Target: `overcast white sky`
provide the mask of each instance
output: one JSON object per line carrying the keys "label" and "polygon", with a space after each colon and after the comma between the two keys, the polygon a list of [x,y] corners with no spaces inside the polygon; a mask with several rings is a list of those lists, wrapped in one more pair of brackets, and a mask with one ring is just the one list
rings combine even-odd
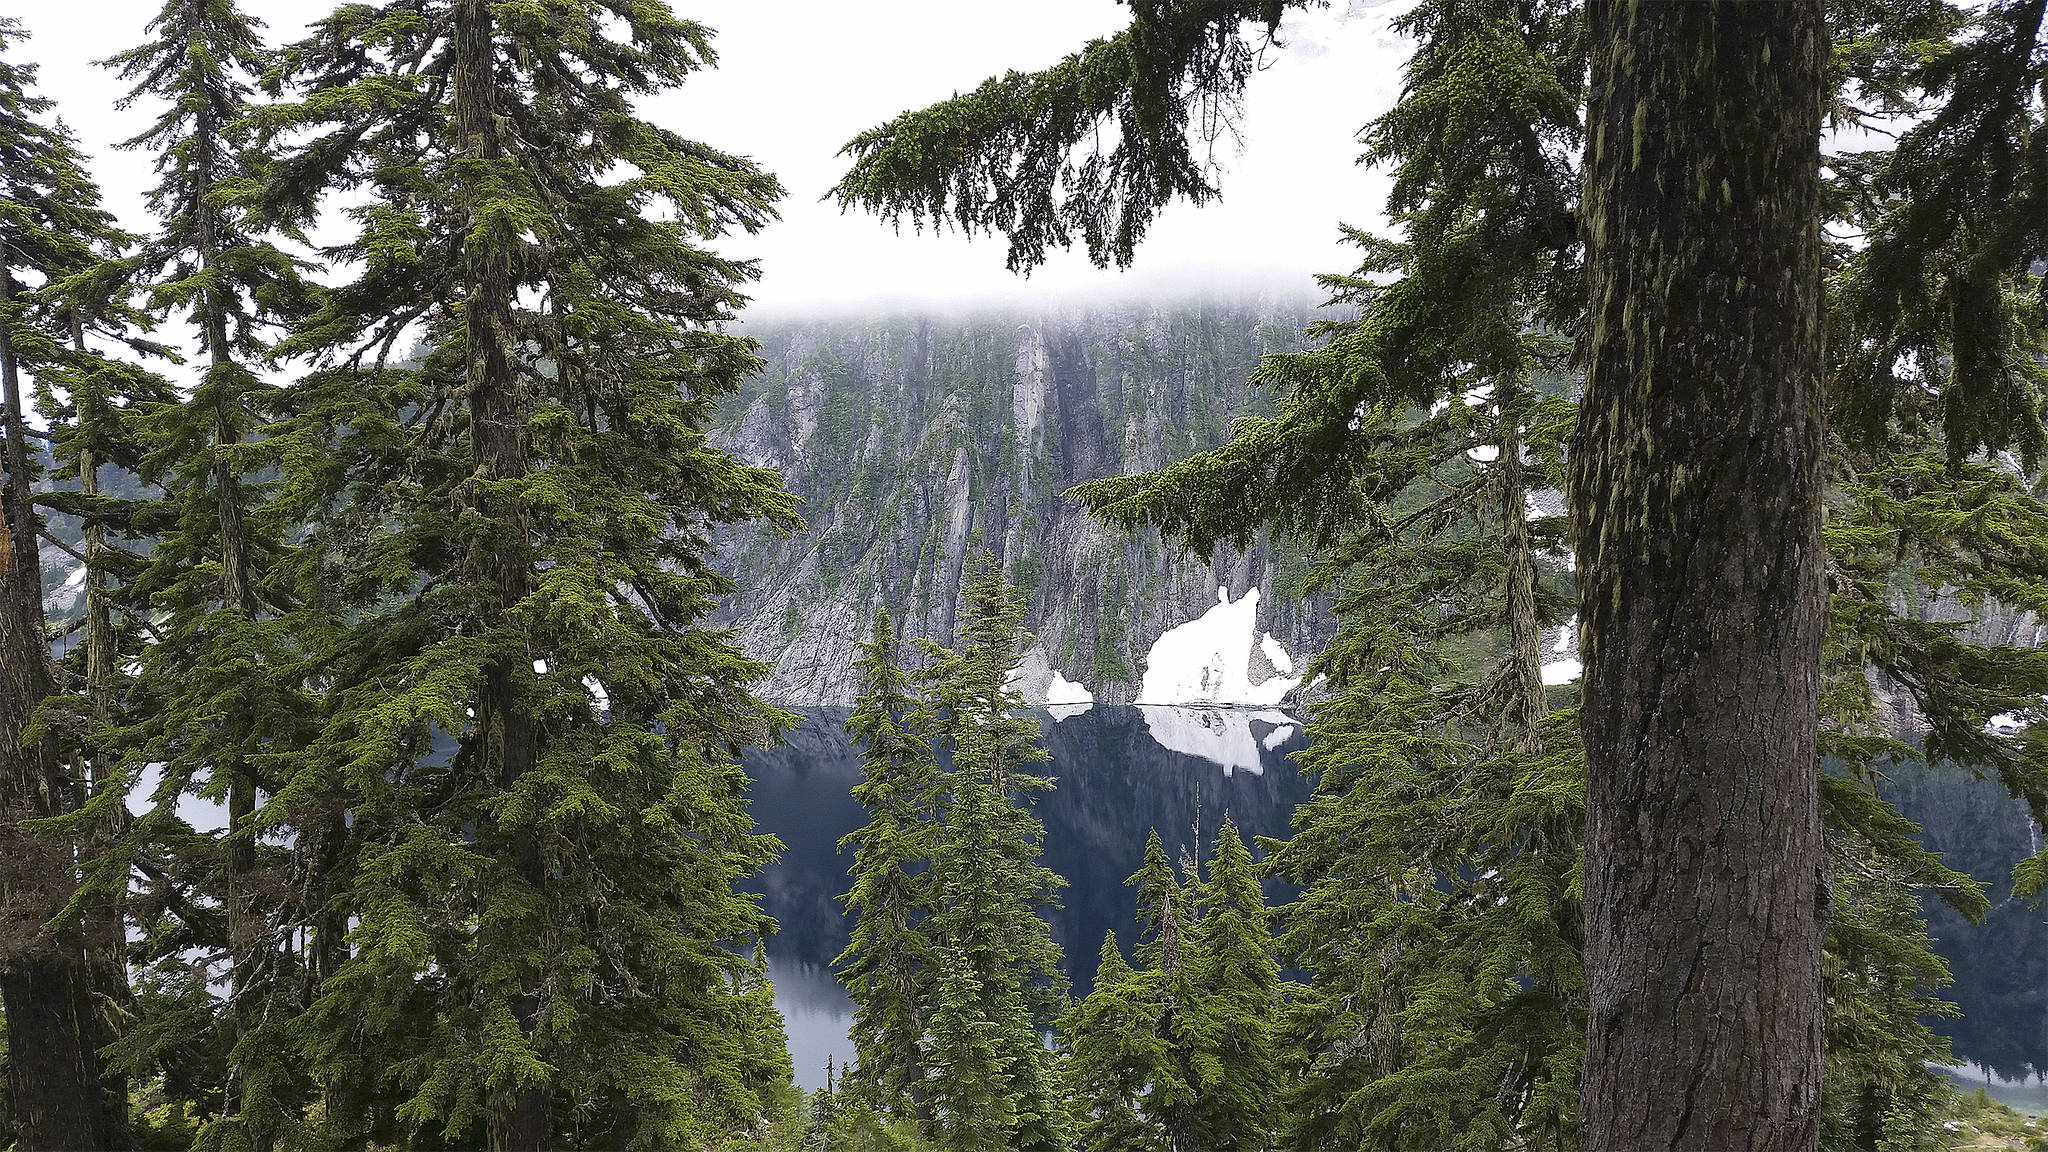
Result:
{"label": "overcast white sky", "polygon": [[[677,12],[717,28],[721,67],[647,106],[650,117],[691,137],[757,159],[788,186],[780,221],[759,236],[727,239],[720,250],[764,260],[752,314],[872,308],[889,304],[1019,302],[1101,291],[1164,293],[1197,289],[1310,289],[1311,273],[1350,270],[1356,259],[1337,242],[1337,222],[1376,225],[1386,190],[1385,176],[1356,165],[1358,128],[1393,102],[1406,49],[1386,28],[1402,0],[1342,0],[1282,31],[1286,49],[1268,54],[1268,68],[1253,79],[1242,123],[1242,144],[1221,144],[1223,199],[1199,210],[1179,204],[1162,216],[1130,273],[1094,270],[1079,254],[1063,254],[1026,281],[1005,272],[1003,241],[914,234],[819,201],[845,168],[835,152],[852,136],[908,108],[929,104],[1010,68],[1033,70],[1123,25],[1128,11],[1112,0],[674,0]],[[26,53],[41,65],[40,86],[88,149],[111,206],[132,231],[150,228],[141,193],[151,183],[150,157],[111,147],[144,127],[151,109],[112,107],[121,90],[113,74],[91,63],[137,42],[162,0],[2,0],[33,34]],[[266,20],[273,43],[298,37],[308,21],[332,10],[334,0],[244,0],[245,9]]]}

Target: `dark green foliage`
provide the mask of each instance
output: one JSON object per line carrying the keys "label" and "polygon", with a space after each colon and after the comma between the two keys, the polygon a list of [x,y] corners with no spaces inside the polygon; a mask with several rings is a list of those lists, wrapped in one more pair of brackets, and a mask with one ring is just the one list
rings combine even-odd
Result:
{"label": "dark green foliage", "polygon": [[[1288,1014],[1300,1063],[1289,1140],[1294,1147],[1572,1145],[1585,992],[1577,954],[1583,768],[1571,722],[1538,681],[1537,630],[1560,623],[1572,589],[1554,561],[1564,520],[1535,512],[1557,486],[1574,412],[1555,376],[1584,311],[1576,198],[1587,37],[1578,5],[1423,3],[1403,19],[1418,41],[1401,103],[1368,130],[1369,160],[1393,165],[1396,241],[1352,233],[1368,254],[1357,274],[1324,281],[1360,318],[1316,328],[1324,348],[1268,359],[1255,377],[1280,393],[1276,416],[1239,421],[1231,444],[1153,473],[1084,485],[1077,494],[1111,523],[1159,529],[1201,551],[1272,526],[1320,546],[1312,583],[1339,588],[1340,636],[1316,665],[1337,695],[1318,711],[1309,763],[1321,786],[1275,866],[1304,890],[1288,917],[1284,952],[1314,977]],[[1830,1117],[1883,1112],[1926,1127],[1917,1102],[1937,1099],[1918,1057],[1939,1047],[1914,1018],[1943,977],[1896,886],[1930,885],[1975,908],[1982,894],[1913,844],[1912,829],[1868,787],[1879,764],[1915,753],[1877,734],[1904,700],[1930,723],[1941,752],[1994,766],[2019,796],[2042,795],[2028,744],[1985,728],[1995,713],[2031,718],[2041,691],[2038,653],[1970,638],[1899,603],[1922,583],[1975,609],[2034,607],[2038,501],[2010,471],[1968,459],[1976,447],[2038,446],[2039,258],[2039,3],[1957,7],[1874,1],[1837,4],[1838,116],[1854,121],[1934,106],[1891,153],[1839,159],[1830,204],[1872,243],[1843,250],[1836,290],[1841,405],[1869,446],[1840,448],[1827,544],[1838,565],[1828,646],[1827,745],[1855,774],[1824,781],[1843,911],[1831,940]],[[1087,147],[1056,118],[1038,131],[1025,111],[1080,87],[1095,46],[1057,68],[911,113],[857,140],[840,199],[899,217],[1005,232],[1026,268],[1071,234],[1052,210],[1005,216],[987,211],[984,190],[1029,189],[1019,203],[1051,204],[1060,162]],[[1104,1116],[1128,1107],[1129,1066],[1109,1057],[1087,1066]],[[1129,37],[1195,9],[1137,11]],[[1187,68],[1228,40],[1180,47]],[[2016,877],[2029,890],[2048,872],[2037,860]]]}
{"label": "dark green foliage", "polygon": [[[302,1127],[317,1140],[698,1147],[753,1125],[789,1069],[761,976],[737,951],[769,928],[754,902],[733,890],[777,849],[748,819],[736,750],[787,722],[744,690],[760,668],[699,622],[729,583],[702,561],[706,526],[761,516],[787,528],[797,521],[773,474],[742,466],[704,440],[713,406],[758,365],[750,342],[719,330],[753,269],[705,250],[724,231],[760,227],[780,187],[751,164],[641,120],[632,104],[712,63],[708,31],[651,3],[506,4],[459,1],[343,6],[288,51],[267,82],[291,100],[258,111],[258,145],[275,152],[257,200],[292,235],[333,195],[359,194],[343,239],[323,253],[356,275],[325,294],[275,351],[313,364],[270,440],[284,471],[279,505],[317,524],[289,574],[309,616],[314,675],[326,686],[322,727],[256,815],[256,827],[290,831],[314,861],[316,996],[283,1036],[327,1101]],[[419,357],[401,365],[394,350],[423,332]]]}
{"label": "dark green foliage", "polygon": [[1249,1150],[1271,1148],[1283,1114],[1283,1054],[1275,1021],[1283,989],[1257,867],[1232,823],[1227,820],[1218,835],[1206,882],[1191,874],[1184,886],[1174,876],[1155,831],[1148,843],[1144,866],[1129,881],[1138,888],[1141,925],[1135,968],[1125,962],[1110,934],[1091,994],[1070,1012],[1064,1026],[1069,1052],[1066,1070],[1081,1146],[1088,1150],[1145,1149],[1179,1152],[1216,1148]]}
{"label": "dark green foliage", "polygon": [[1831,846],[1836,874],[1826,973],[1830,1002],[1826,1025],[1822,1147],[1836,1149],[1939,1147],[1932,1138],[1948,1113],[1947,1086],[1926,1074],[1927,1065],[1949,1060],[1949,1045],[1926,1028],[1925,1019],[1953,1014],[1954,1009],[1934,994],[1950,981],[1946,965],[1933,952],[1920,905],[1906,870],[1838,836]]}
{"label": "dark green foliage", "polygon": [[937,839],[938,772],[928,744],[907,722],[919,705],[908,678],[897,665],[898,637],[886,609],[876,611],[873,638],[863,644],[860,665],[863,692],[845,727],[864,754],[862,783],[852,791],[872,815],[869,823],[840,842],[855,849],[854,884],[843,900],[856,919],[848,946],[835,965],[842,984],[857,1006],[853,1030],[857,1058],[847,1072],[844,1092],[867,1098],[884,1111],[922,1122],[926,1072],[922,1057],[924,1007],[931,997],[928,939],[924,923],[931,910],[930,866]]}
{"label": "dark green foliage", "polygon": [[[141,406],[165,398],[163,380],[110,352],[119,346],[148,354],[161,350],[140,334],[120,256],[133,239],[115,226],[69,129],[45,120],[53,106],[31,92],[36,68],[14,62],[23,36],[13,20],[0,20],[0,403],[5,445],[0,452],[0,770],[0,886],[8,893],[0,913],[0,983],[15,1060],[7,1070],[24,1146],[126,1147],[131,1144],[124,1079],[103,1073],[100,1052],[115,1041],[120,1016],[129,1003],[120,904],[127,873],[96,864],[119,825],[123,790],[104,747],[136,629],[124,618],[117,627],[114,589],[132,577],[136,561],[117,538],[137,536],[138,502],[100,490],[101,473],[136,464],[135,414]],[[83,632],[62,664],[52,665],[40,550],[47,537],[78,561],[84,611],[61,633]],[[48,537],[41,506],[84,528],[77,548]],[[69,491],[36,492],[41,480]],[[43,431],[31,432],[31,414],[41,417]]]}
{"label": "dark green foliage", "polygon": [[854,793],[870,811],[870,823],[844,840],[855,847],[854,886],[844,899],[857,918],[851,943],[839,960],[841,976],[857,1005],[854,1034],[858,1056],[837,1098],[864,1111],[861,1131],[881,1136],[892,1122],[930,1133],[937,1146],[952,1151],[1063,1148],[1068,1114],[1051,1053],[1040,1038],[1065,1001],[1057,947],[1038,908],[1053,903],[1061,880],[1039,862],[1045,829],[1028,809],[1029,795],[1052,784],[1022,769],[1045,759],[1037,723],[1007,684],[1028,639],[1019,628],[1022,604],[992,558],[982,558],[967,584],[959,651],[929,645],[919,693],[896,664],[897,637],[887,611],[877,611],[874,637],[861,647],[861,700],[846,726],[864,752],[864,778]]}
{"label": "dark green foliage", "polygon": [[1233,822],[1228,819],[1218,832],[1206,882],[1200,886],[1196,903],[1198,952],[1184,960],[1191,968],[1197,1026],[1192,1031],[1203,1042],[1190,1059],[1195,1094],[1189,1109],[1194,1147],[1249,1150],[1269,1148],[1284,1110],[1282,1063],[1275,1020],[1282,985],[1259,872]]}
{"label": "dark green foliage", "polygon": [[1248,22],[1277,30],[1283,7],[1300,7],[1306,0],[1234,0],[1222,3],[1134,3],[1130,29],[1089,45],[1041,73],[1008,73],[949,101],[910,113],[857,137],[841,151],[855,161],[833,193],[842,206],[858,205],[895,219],[938,227],[950,221],[967,233],[1001,233],[1010,242],[1009,267],[1026,272],[1044,262],[1050,249],[1070,247],[1078,235],[1095,263],[1127,266],[1155,213],[1176,197],[1200,203],[1217,195],[1199,148],[1222,132],[1255,65],[1255,50],[1241,29]]}
{"label": "dark green foliage", "polygon": [[1149,1117],[1155,1099],[1169,1099],[1186,1092],[1174,1069],[1173,1038],[1162,1026],[1164,1010],[1156,968],[1142,975],[1125,962],[1113,932],[1105,940],[1091,993],[1075,1007],[1061,1027],[1069,1050],[1062,1073],[1075,1121],[1078,1146],[1088,1152],[1166,1152],[1171,1146],[1162,1128]]}
{"label": "dark green foliage", "polygon": [[2048,286],[2039,264],[2048,250],[2048,12],[2038,0],[2005,0],[1974,7],[1940,4],[1880,9],[1870,38],[1910,47],[1873,88],[1893,99],[1866,98],[1871,113],[1910,112],[1894,145],[1830,158],[1838,177],[1834,199],[1844,233],[1865,241],[1853,249],[1844,244],[1832,286],[1837,301],[1835,334],[1829,341],[1841,428],[1876,448],[1898,433],[1925,440],[1937,429],[1956,465],[1978,450],[2015,450],[2030,472],[2048,444],[2042,418],[2048,383],[2042,355],[2048,339]]}
{"label": "dark green foliage", "polygon": [[1027,640],[1019,627],[1022,605],[992,557],[981,558],[967,581],[959,651],[932,651],[922,724],[949,757],[944,814],[929,875],[933,908],[928,924],[931,1001],[926,1010],[928,1096],[938,1144],[957,1152],[1062,1148],[1069,1124],[1051,1053],[1039,1037],[1058,1015],[1064,996],[1058,949],[1036,907],[1053,902],[1062,880],[1038,862],[1045,829],[1028,808],[1030,794],[1052,783],[1023,769],[1048,758],[1038,741],[1038,723],[1007,684]]}
{"label": "dark green foliage", "polygon": [[[286,846],[260,842],[253,819],[259,783],[275,789],[316,731],[317,694],[304,682],[305,616],[287,579],[297,524],[269,504],[279,445],[267,432],[280,416],[280,388],[257,373],[271,334],[301,308],[311,289],[299,278],[305,265],[264,240],[232,202],[257,178],[247,127],[253,82],[271,63],[254,21],[229,0],[169,0],[147,28],[153,39],[106,62],[135,86],[124,100],[164,99],[168,108],[127,146],[158,154],[150,204],[162,223],[133,260],[153,314],[189,320],[199,333],[204,372],[188,397],[148,414],[140,471],[166,492],[151,553],[132,584],[134,605],[156,619],[152,643],[142,650],[127,721],[112,737],[133,779],[146,770],[157,776],[150,804],[106,863],[123,874],[144,860],[145,985],[175,1010],[137,1030],[121,1057],[139,1075],[161,1072],[171,1102],[227,1117],[207,1142],[263,1141],[308,1104],[311,1086],[289,1063],[279,1024],[307,1004],[312,973],[287,938],[288,926],[307,923],[320,883],[301,885],[289,909],[279,902],[292,861]],[[194,834],[177,812],[186,796],[224,805],[230,824],[219,838]],[[188,961],[195,950],[231,970],[229,998],[202,1015],[204,984]]]}

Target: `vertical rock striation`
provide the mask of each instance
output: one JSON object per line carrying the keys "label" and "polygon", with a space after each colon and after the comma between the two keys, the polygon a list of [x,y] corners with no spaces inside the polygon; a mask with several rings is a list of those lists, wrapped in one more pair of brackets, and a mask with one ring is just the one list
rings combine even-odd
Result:
{"label": "vertical rock striation", "polygon": [[1219,586],[1236,599],[1257,588],[1263,605],[1259,627],[1301,656],[1319,650],[1335,623],[1323,605],[1303,605],[1294,591],[1307,563],[1299,545],[1262,540],[1206,558],[1186,556],[1154,534],[1131,535],[1104,528],[1062,494],[1080,481],[1156,468],[1226,440],[1234,417],[1262,410],[1272,399],[1245,381],[1264,353],[1297,350],[1314,308],[1305,299],[1241,304],[1128,305],[967,316],[893,315],[875,319],[751,324],[769,366],[726,407],[718,436],[747,462],[779,469],[805,504],[809,531],[789,539],[749,529],[718,540],[718,561],[742,586],[723,614],[751,654],[775,663],[764,694],[783,704],[838,705],[852,700],[852,659],[877,603],[885,603],[908,636],[950,644],[961,573],[973,554],[994,552],[1031,604],[1028,620],[1051,670],[1088,687],[1103,704],[1129,702],[1143,677],[1145,656],[1157,636],[1215,606]]}

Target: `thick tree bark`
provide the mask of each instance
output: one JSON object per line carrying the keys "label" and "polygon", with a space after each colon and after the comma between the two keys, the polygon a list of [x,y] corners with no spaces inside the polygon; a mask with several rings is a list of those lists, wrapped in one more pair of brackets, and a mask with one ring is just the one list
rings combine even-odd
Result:
{"label": "thick tree bark", "polygon": [[[20,821],[61,813],[74,791],[51,739],[28,740],[30,719],[51,692],[52,678],[42,613],[42,588],[38,548],[40,521],[33,507],[21,380],[10,333],[0,324],[0,406],[4,406],[6,478],[0,517],[5,520],[8,550],[0,564],[0,1003],[6,1014],[9,1078],[23,1152],[60,1152],[107,1148],[111,1139],[99,1084],[99,1060],[91,1040],[97,1033],[85,944],[79,929],[45,932],[41,925],[69,899],[77,881],[69,843],[27,834]],[[0,300],[13,299],[14,288],[9,270],[0,263]]]}
{"label": "thick tree bark", "polygon": [[[485,483],[524,476],[527,470],[527,407],[514,356],[514,286],[510,254],[486,240],[480,247],[473,239],[465,254],[468,267],[465,306],[467,374],[475,479]],[[464,156],[495,163],[505,158],[503,129],[496,107],[495,50],[492,14],[487,0],[460,0],[455,10],[452,59],[456,126]],[[477,708],[478,734],[483,759],[500,787],[510,789],[535,766],[537,733],[519,703],[523,657],[501,657],[487,666]],[[476,503],[485,516],[500,523],[495,541],[479,546],[471,561],[473,577],[497,590],[496,606],[489,623],[495,627],[528,593],[529,573],[524,518],[519,506],[481,498]],[[506,1152],[536,1152],[550,1147],[549,1090],[543,1085],[526,1086],[496,1111],[490,1129],[493,1146]],[[540,849],[529,834],[514,833],[510,847],[514,872],[537,892],[546,884]],[[512,1009],[530,1037],[540,1008],[536,989],[517,995]],[[531,948],[536,942],[523,939],[511,946]]]}
{"label": "thick tree bark", "polygon": [[1820,1100],[1821,944],[1827,903],[1817,793],[1817,706],[1823,607],[1821,550],[1822,342],[1818,204],[1819,134],[1827,48],[1821,0],[1671,3],[1595,0],[1590,6],[1594,61],[1585,185],[1591,296],[1589,374],[1572,461],[1586,678],[1582,719],[1589,773],[1585,958],[1590,1000],[1582,1131],[1586,1151],[1814,1149]]}

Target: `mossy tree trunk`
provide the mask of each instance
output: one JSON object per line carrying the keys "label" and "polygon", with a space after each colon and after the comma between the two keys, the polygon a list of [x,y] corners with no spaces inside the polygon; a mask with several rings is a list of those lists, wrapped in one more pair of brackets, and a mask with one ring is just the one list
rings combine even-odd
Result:
{"label": "mossy tree trunk", "polygon": [[[473,226],[465,239],[465,340],[471,445],[479,511],[494,522],[489,538],[476,546],[468,562],[476,579],[496,591],[495,602],[486,606],[488,628],[506,628],[505,618],[525,598],[530,584],[526,525],[519,505],[489,491],[490,485],[526,475],[528,454],[527,407],[515,355],[514,279],[511,254],[504,239],[490,237],[483,226]],[[493,12],[489,0],[463,0],[455,6],[452,44],[455,118],[464,157],[482,162],[480,174],[506,162],[505,124],[499,109]],[[537,731],[521,700],[522,656],[500,654],[486,665],[477,706],[478,739],[488,774],[504,792],[512,792],[535,767]],[[494,1148],[534,1152],[552,1147],[548,1088],[524,1084],[497,1110],[490,1123]],[[547,880],[540,847],[530,830],[515,833],[510,848],[516,881],[538,894]],[[522,1030],[533,1036],[541,1005],[537,990],[520,995],[512,1006]],[[470,186],[472,221],[478,221],[488,209],[476,202],[484,190]],[[507,945],[531,950],[534,941],[520,940]]]}
{"label": "mossy tree trunk", "polygon": [[[102,1051],[118,1040],[135,1004],[126,958],[126,886],[96,895],[84,910],[82,922],[88,976],[94,997],[88,1037],[92,1048]],[[82,545],[85,568],[85,696],[95,743],[113,721],[115,702],[115,669],[118,641],[112,618],[112,601],[105,574],[108,546],[103,512],[97,509],[85,520]],[[130,1082],[126,1074],[102,1068],[101,1083],[110,1149],[134,1147],[128,1121]],[[95,747],[77,752],[74,778],[93,799],[123,784],[117,754]],[[111,849],[126,828],[128,816],[125,801],[86,831],[80,847],[83,859],[95,859]],[[100,496],[99,455],[87,440],[77,456],[79,492],[88,498]],[[68,316],[73,349],[82,361],[89,356],[82,316],[74,306]]]}
{"label": "mossy tree trunk", "polygon": [[[64,839],[29,834],[20,822],[64,813],[75,791],[51,737],[29,738],[31,721],[53,687],[44,627],[39,552],[40,519],[34,509],[21,374],[11,334],[0,324],[0,386],[4,386],[6,552],[0,556],[0,999],[6,1014],[9,1084],[22,1152],[108,1148],[112,1139],[100,1089],[91,983],[83,937],[76,925],[47,932],[42,925],[69,900],[76,881],[72,845]],[[9,270],[0,263],[0,303],[12,304],[16,289]]]}
{"label": "mossy tree trunk", "polygon": [[1587,1152],[1633,1149],[1809,1149],[1817,1146],[1821,1064],[1821,945],[1827,905],[1816,774],[1817,701],[1823,610],[1821,542],[1822,342],[1817,170],[1827,47],[1822,1],[1650,3],[1595,0],[1585,199],[1591,293],[1589,375],[1572,462],[1586,678],[1582,720],[1589,775],[1585,959],[1591,1000],[1582,1104]]}

